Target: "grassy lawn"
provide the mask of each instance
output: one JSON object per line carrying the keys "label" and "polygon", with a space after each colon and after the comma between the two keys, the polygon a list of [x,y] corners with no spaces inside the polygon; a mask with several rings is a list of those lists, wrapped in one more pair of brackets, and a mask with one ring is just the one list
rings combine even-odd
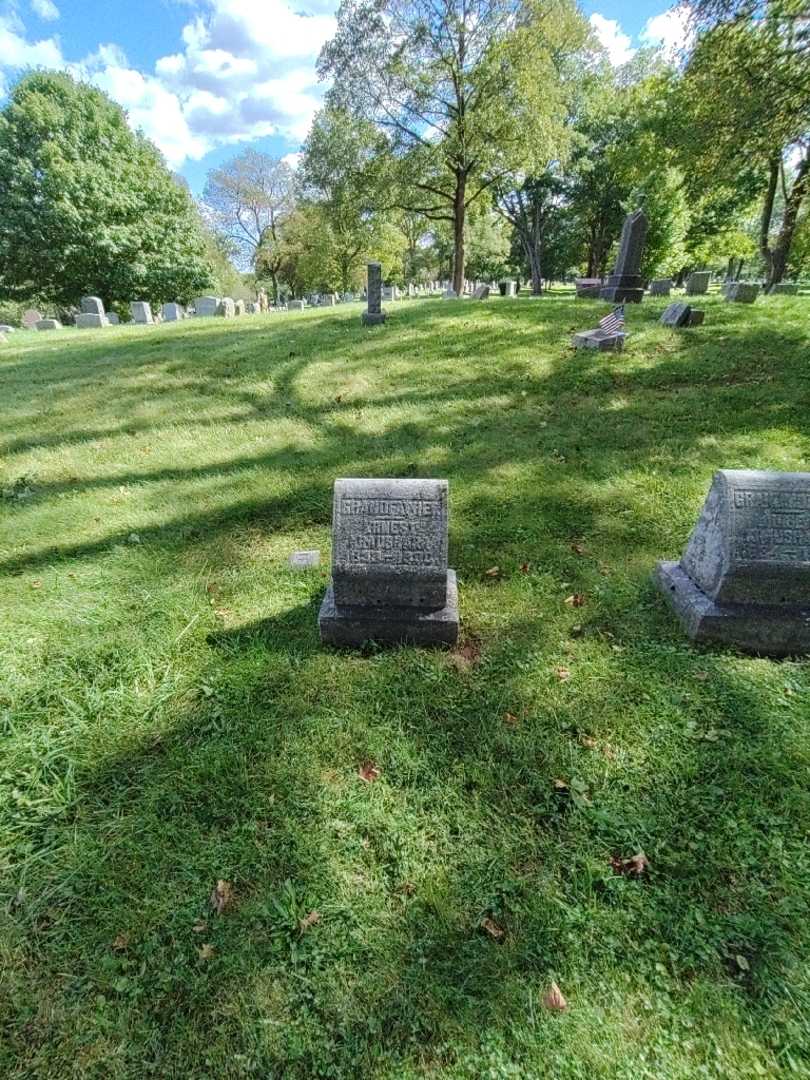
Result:
{"label": "grassy lawn", "polygon": [[[394,303],[386,327],[362,329],[359,305],[306,313],[81,333],[17,334],[0,351],[0,1073],[5,1077],[500,1078],[655,1078],[810,1076],[810,672],[807,665],[690,648],[649,580],[655,560],[679,554],[717,467],[807,468],[810,460],[810,300],[762,297],[753,307],[707,298],[704,328],[676,333],[656,325],[665,299],[629,309],[629,348],[619,357],[571,351],[570,330],[591,327],[606,306],[559,295],[538,299]],[[450,564],[458,570],[463,631],[458,650],[339,653],[320,647],[315,620],[328,575],[332,481],[338,476],[436,476],[450,479]],[[322,570],[294,574],[285,563],[294,548],[321,548]],[[569,1002],[562,1014],[543,1005],[553,979]],[[650,865],[637,877],[623,861],[643,852]],[[358,774],[370,762],[380,773],[368,784]]]}

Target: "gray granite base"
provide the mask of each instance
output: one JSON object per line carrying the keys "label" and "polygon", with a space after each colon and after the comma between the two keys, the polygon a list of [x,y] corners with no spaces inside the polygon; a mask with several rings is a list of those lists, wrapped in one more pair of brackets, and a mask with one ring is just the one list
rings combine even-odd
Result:
{"label": "gray granite base", "polygon": [[363,325],[380,325],[384,323],[386,319],[386,313],[382,312],[378,313],[373,313],[368,311],[364,311],[361,317]]}
{"label": "gray granite base", "polygon": [[320,637],[323,643],[341,647],[359,647],[370,641],[386,644],[404,643],[422,645],[453,645],[457,642],[459,627],[458,596],[456,573],[451,568],[447,573],[447,605],[435,612],[422,612],[417,609],[400,607],[336,607],[333,586],[329,586],[320,609],[319,620]]}
{"label": "gray granite base", "polygon": [[612,302],[627,303],[642,303],[644,296],[644,289],[640,287],[608,286],[600,290],[600,299]]}
{"label": "gray granite base", "polygon": [[788,610],[760,605],[717,604],[696,586],[677,562],[663,562],[658,564],[654,576],[654,581],[666,598],[691,640],[700,643],[729,645],[745,652],[775,657],[810,653],[810,609],[799,608]]}

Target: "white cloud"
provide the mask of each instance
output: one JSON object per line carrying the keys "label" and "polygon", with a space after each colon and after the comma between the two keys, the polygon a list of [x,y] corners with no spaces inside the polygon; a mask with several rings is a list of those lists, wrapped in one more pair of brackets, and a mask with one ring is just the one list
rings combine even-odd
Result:
{"label": "white cloud", "polygon": [[35,15],[45,21],[54,21],[60,19],[60,10],[52,0],[31,0],[31,8]]}
{"label": "white cloud", "polygon": [[53,38],[30,42],[23,36],[24,30],[21,24],[12,16],[0,16],[0,69],[16,70],[28,67],[37,67],[60,68],[65,66],[58,40]]}
{"label": "white cloud", "polygon": [[[278,134],[297,143],[304,139],[324,93],[318,82],[314,64],[321,47],[334,34],[336,0],[266,0],[258,17],[255,0],[208,0],[205,15],[195,14],[183,29],[179,50],[161,57],[150,74],[131,67],[122,49],[114,44],[101,44],[93,54],[71,62],[64,58],[58,37],[30,41],[17,15],[0,16],[0,77],[31,67],[65,69],[99,87],[126,109],[133,127],[140,128],[156,143],[174,169],[188,159],[197,160],[214,147]],[[46,8],[59,12],[51,0],[31,0],[31,5],[43,19]]]}
{"label": "white cloud", "polygon": [[299,151],[300,152],[292,152],[283,156],[281,160],[295,170],[299,167],[303,157],[303,153]]}
{"label": "white cloud", "polygon": [[590,23],[598,40],[606,52],[611,63],[615,66],[619,66],[630,60],[637,50],[631,46],[631,38],[623,32],[617,20],[608,19],[597,12],[590,15]]}
{"label": "white cloud", "polygon": [[689,27],[689,9],[685,7],[676,7],[648,19],[638,37],[644,45],[661,47],[668,60],[675,60],[681,52],[691,46],[694,36]]}

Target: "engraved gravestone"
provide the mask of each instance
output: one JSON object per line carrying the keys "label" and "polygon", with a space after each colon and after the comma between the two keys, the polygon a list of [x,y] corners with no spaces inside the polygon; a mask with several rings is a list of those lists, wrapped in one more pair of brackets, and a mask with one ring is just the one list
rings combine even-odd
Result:
{"label": "engraved gravestone", "polygon": [[689,325],[692,310],[690,306],[682,302],[675,302],[668,305],[662,314],[659,320],[660,324],[669,327],[677,328]]}
{"label": "engraved gravestone", "polygon": [[368,281],[368,287],[367,310],[362,313],[362,324],[367,325],[378,325],[384,323],[386,316],[381,307],[382,299],[382,268],[380,262],[370,262],[367,267]]}
{"label": "engraved gravestone", "polygon": [[644,292],[643,283],[640,273],[641,261],[648,229],[648,219],[641,209],[627,215],[623,225],[616,264],[613,273],[609,276],[605,287],[601,289],[600,298],[614,302],[628,302],[641,303]]}
{"label": "engraved gravestone", "polygon": [[138,324],[152,324],[154,321],[150,304],[147,302],[130,302],[130,308],[134,322]]}
{"label": "engraved gravestone", "polygon": [[90,296],[81,298],[81,313],[95,315],[103,317],[106,315],[103,302],[99,297],[94,297]]}
{"label": "engraved gravestone", "polygon": [[696,641],[730,644],[748,652],[778,656],[810,652],[810,473],[786,473],[749,470],[722,470],[715,475],[700,517],[689,539],[680,562],[660,562],[655,573],[657,583],[681,621],[689,637]]}
{"label": "engraved gravestone", "polygon": [[735,302],[748,303],[753,303],[757,298],[759,291],[759,285],[755,283],[741,282],[728,282],[723,287],[723,293],[726,300]]}
{"label": "engraved gravestone", "polygon": [[711,277],[711,271],[696,271],[689,274],[685,287],[686,295],[702,295],[707,293]]}
{"label": "engraved gravestone", "polygon": [[210,296],[202,296],[195,299],[194,303],[195,313],[197,317],[211,317],[216,315],[220,301],[220,297]]}
{"label": "engraved gravestone", "polygon": [[665,279],[655,279],[649,282],[649,291],[651,296],[669,296],[672,286],[672,281],[669,277]]}
{"label": "engraved gravestone", "polygon": [[334,486],[332,581],[321,608],[319,623],[322,640],[333,645],[359,646],[367,641],[454,644],[458,634],[458,607],[455,571],[448,569],[448,481],[415,479],[338,479]]}

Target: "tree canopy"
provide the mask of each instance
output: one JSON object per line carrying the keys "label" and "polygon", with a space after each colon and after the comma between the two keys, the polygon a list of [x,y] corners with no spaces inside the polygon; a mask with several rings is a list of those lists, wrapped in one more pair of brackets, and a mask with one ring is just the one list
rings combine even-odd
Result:
{"label": "tree canopy", "polygon": [[187,189],[170,174],[157,150],[146,138],[130,129],[123,110],[97,89],[77,82],[66,74],[37,72],[24,76],[14,87],[0,118],[0,296],[20,302],[36,296],[69,308],[85,294],[99,295],[108,303],[140,297],[158,303],[174,299],[185,301],[209,285],[211,274],[199,216]]}

